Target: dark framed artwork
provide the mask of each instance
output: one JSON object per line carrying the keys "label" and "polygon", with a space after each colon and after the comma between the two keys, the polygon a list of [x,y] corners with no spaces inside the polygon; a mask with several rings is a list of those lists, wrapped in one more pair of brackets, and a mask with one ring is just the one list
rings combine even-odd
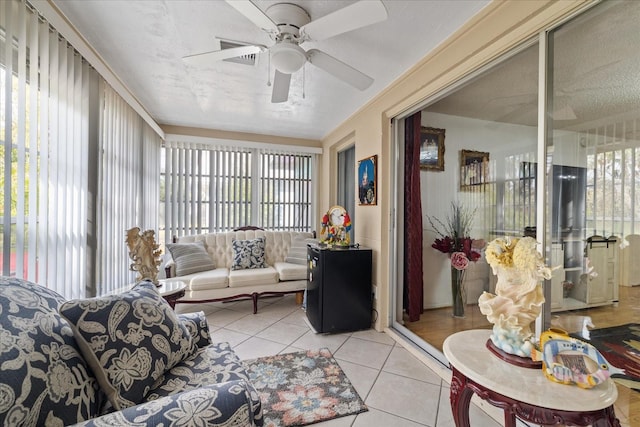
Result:
{"label": "dark framed artwork", "polygon": [[428,127],[421,127],[420,146],[420,169],[438,171],[444,171],[445,134],[445,129],[440,129]]}
{"label": "dark framed artwork", "polygon": [[358,197],[359,205],[377,205],[377,155],[375,155],[370,157],[363,159],[358,162]]}
{"label": "dark framed artwork", "polygon": [[461,150],[460,155],[460,188],[465,189],[469,187],[488,183],[489,175],[489,153],[469,150]]}

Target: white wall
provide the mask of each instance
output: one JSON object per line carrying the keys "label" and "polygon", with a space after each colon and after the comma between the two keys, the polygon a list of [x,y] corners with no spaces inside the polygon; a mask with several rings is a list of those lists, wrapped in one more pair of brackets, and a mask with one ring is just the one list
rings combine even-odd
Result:
{"label": "white wall", "polygon": [[[319,167],[318,206],[331,206],[335,199],[335,181],[337,166],[337,148],[350,139],[356,143],[356,160],[378,154],[378,206],[356,206],[358,222],[354,225],[358,241],[374,250],[373,275],[377,288],[374,306],[378,314],[375,326],[377,330],[381,330],[402,319],[402,309],[398,303],[402,301],[401,295],[402,269],[396,247],[396,237],[401,236],[402,230],[400,212],[396,207],[398,178],[395,174],[395,166],[400,160],[395,155],[395,133],[401,131],[394,128],[392,118],[410,114],[416,106],[440,93],[443,89],[538,35],[543,30],[569,16],[585,6],[584,0],[570,0],[559,2],[544,0],[523,1],[492,1],[448,39],[410,69],[322,139],[323,154]],[[450,131],[448,141],[454,135]],[[468,149],[477,146],[471,143]]]}
{"label": "white wall", "polygon": [[[465,205],[469,203],[469,194],[459,191],[459,165],[460,149],[486,152],[490,154],[491,171],[497,181],[504,180],[504,156],[520,153],[536,152],[537,127],[514,125],[440,114],[422,111],[422,126],[445,129],[445,156],[444,171],[440,172],[421,170],[421,187],[424,243],[423,258],[424,308],[446,307],[451,305],[450,278],[450,260],[443,254],[431,247],[436,236],[429,223],[427,216],[436,217],[444,221],[449,213],[452,201],[459,201]],[[467,272],[468,302],[475,302],[483,287],[488,285],[489,268],[482,259]],[[488,239],[486,231],[479,229],[477,223],[472,237]],[[474,276],[485,276],[484,280],[471,280]]]}

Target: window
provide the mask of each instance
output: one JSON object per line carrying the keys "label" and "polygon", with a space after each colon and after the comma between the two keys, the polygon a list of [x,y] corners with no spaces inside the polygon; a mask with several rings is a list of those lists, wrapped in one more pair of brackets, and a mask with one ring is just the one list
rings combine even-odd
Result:
{"label": "window", "polygon": [[306,152],[284,151],[268,149],[216,145],[211,143],[167,141],[162,155],[161,190],[161,211],[165,214],[159,223],[166,242],[173,236],[226,231],[243,226],[252,225],[274,230],[308,231],[312,229],[313,219],[313,190],[312,179],[314,172],[315,154]]}
{"label": "window", "polygon": [[129,269],[130,261],[127,247],[124,243],[126,230],[137,227],[143,230],[157,230],[159,189],[159,177],[158,173],[161,139],[111,86],[102,81],[100,87],[101,122],[100,127],[100,149],[95,153],[97,180],[95,191],[98,196],[96,203],[96,285],[98,294],[108,293],[134,281],[134,275]]}
{"label": "window", "polygon": [[613,235],[622,236],[637,233],[640,229],[640,203],[640,168],[636,159],[640,158],[640,148],[634,146],[636,142],[626,140],[624,129],[637,129],[639,119],[631,119],[612,126],[605,126],[585,132],[582,136],[580,142],[586,150],[587,187],[586,194],[586,218],[587,230],[592,234],[607,236]]}
{"label": "window", "polygon": [[297,153],[262,152],[258,154],[261,162],[260,173],[260,179],[261,185],[257,196],[259,201],[261,218],[258,223],[262,227],[277,230],[311,231],[312,200],[311,195],[312,186],[313,158],[311,154]]}
{"label": "window", "polygon": [[132,282],[135,276],[128,268],[130,262],[124,241],[125,230],[134,226],[154,228],[157,220],[160,138],[55,29],[26,2],[13,0],[0,3],[0,212],[1,238],[0,267],[3,275],[22,278],[45,285],[68,298],[80,298],[104,293]]}
{"label": "window", "polygon": [[505,174],[504,187],[503,194],[504,208],[502,212],[498,211],[496,218],[498,222],[502,221],[504,226],[500,229],[508,230],[516,236],[524,233],[525,227],[534,227],[536,223],[536,174],[537,162],[535,162],[535,153],[529,151],[528,153],[516,154],[506,156],[504,160]]}
{"label": "window", "polygon": [[0,17],[0,139],[4,143],[0,155],[2,230],[2,274],[27,279],[45,284],[69,298],[82,296],[87,284],[85,275],[87,211],[83,202],[87,201],[88,145],[87,122],[89,111],[86,101],[89,95],[89,79],[93,71],[71,46],[24,2],[11,1],[2,3]]}

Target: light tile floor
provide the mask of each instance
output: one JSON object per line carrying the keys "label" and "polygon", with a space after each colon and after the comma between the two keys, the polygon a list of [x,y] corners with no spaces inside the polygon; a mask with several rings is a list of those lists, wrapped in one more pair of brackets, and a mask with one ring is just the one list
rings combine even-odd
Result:
{"label": "light tile floor", "polygon": [[[444,427],[454,426],[449,400],[449,386],[440,377],[389,336],[374,330],[370,330],[339,334],[315,334],[305,322],[306,315],[293,296],[260,300],[257,314],[252,314],[252,302],[246,301],[229,303],[189,304],[178,304],[175,311],[182,313],[202,310],[206,314],[213,341],[228,341],[242,360],[309,349],[328,348],[369,408],[369,412],[314,424],[319,427],[411,427],[415,426]],[[496,427],[500,425],[472,403],[470,418],[472,427]]]}

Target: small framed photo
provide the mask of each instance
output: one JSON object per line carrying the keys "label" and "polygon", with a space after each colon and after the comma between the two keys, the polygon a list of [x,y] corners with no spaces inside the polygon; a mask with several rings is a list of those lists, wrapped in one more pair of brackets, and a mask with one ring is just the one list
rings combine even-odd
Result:
{"label": "small framed photo", "polygon": [[420,169],[438,171],[444,171],[445,133],[445,129],[440,129],[428,127],[421,127],[420,148]]}
{"label": "small framed photo", "polygon": [[469,150],[461,150],[460,155],[460,188],[463,189],[476,185],[486,184],[488,182],[489,174],[489,153]]}
{"label": "small framed photo", "polygon": [[357,177],[358,181],[358,197],[359,205],[377,205],[377,155],[376,155],[363,159],[358,162],[358,173]]}

